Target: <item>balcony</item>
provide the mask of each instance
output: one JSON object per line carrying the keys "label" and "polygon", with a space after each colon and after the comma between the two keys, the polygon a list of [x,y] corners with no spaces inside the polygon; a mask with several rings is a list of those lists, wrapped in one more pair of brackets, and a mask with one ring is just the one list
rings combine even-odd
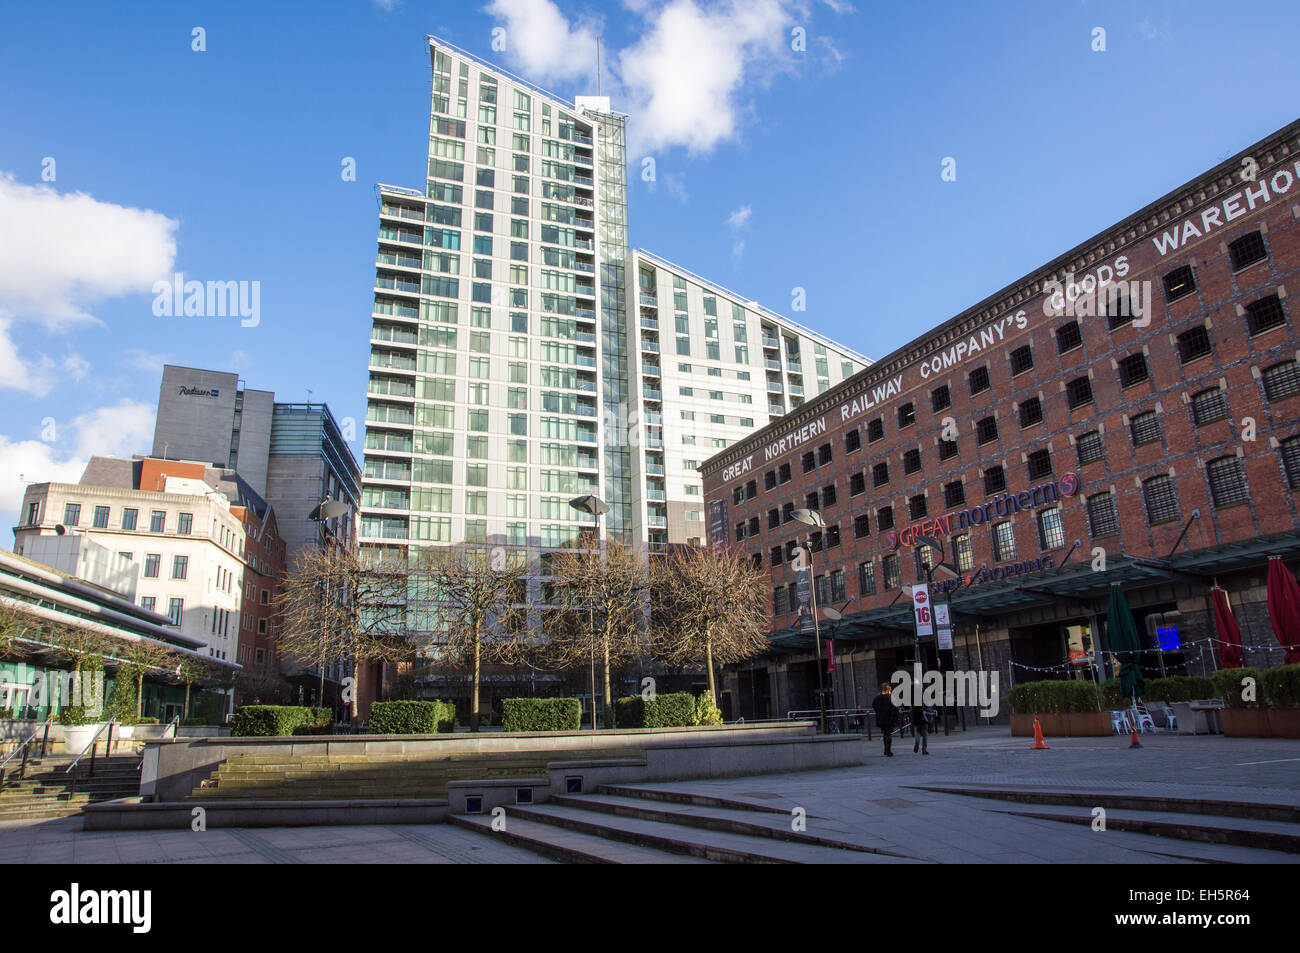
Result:
{"label": "balcony", "polygon": [[581,343],[594,344],[596,340],[595,334],[585,331],[575,331],[571,338]]}
{"label": "balcony", "polygon": [[640,292],[639,299],[641,305],[657,308],[657,295]]}
{"label": "balcony", "polygon": [[593,240],[575,239],[572,246],[573,247],[585,250],[592,250],[594,246]]}
{"label": "balcony", "polygon": [[789,387],[789,391],[791,395],[803,396],[804,391],[803,385],[791,383]]}
{"label": "balcony", "polygon": [[594,264],[580,261],[575,261],[570,267],[574,270],[594,274],[595,270]]}
{"label": "balcony", "polygon": [[574,132],[572,136],[572,141],[576,143],[590,146],[594,143],[591,137],[582,135],[576,132]]}
{"label": "balcony", "polygon": [[765,367],[767,370],[771,370],[779,372],[781,369],[781,363],[779,360],[771,359],[765,359]]}
{"label": "balcony", "polygon": [[666,492],[661,489],[649,489],[647,492],[647,499],[654,501],[666,501]]}
{"label": "balcony", "polygon": [[662,400],[661,391],[657,388],[648,386],[643,388],[643,395],[644,399],[658,402]]}
{"label": "balcony", "polygon": [[795,361],[787,362],[787,368],[788,372],[802,375],[802,368],[801,363]]}
{"label": "balcony", "polygon": [[643,362],[642,367],[642,376],[661,377],[661,368],[659,364],[655,363]]}
{"label": "balcony", "polygon": [[594,357],[581,354],[576,354],[573,364],[584,367],[596,367],[596,361]]}
{"label": "balcony", "polygon": [[384,342],[402,345],[418,345],[418,335],[412,331],[377,327],[372,330],[371,342]]}
{"label": "balcony", "polygon": [[589,455],[579,455],[577,458],[577,464],[578,469],[593,470],[598,470],[598,457]]}
{"label": "balcony", "polygon": [[596,315],[595,309],[575,308],[573,313],[576,317],[594,319]]}
{"label": "balcony", "polygon": [[652,353],[656,353],[660,352],[660,348],[659,343],[645,339],[641,339],[641,349],[646,352]]}
{"label": "balcony", "polygon": [[664,449],[664,443],[662,439],[663,438],[646,436],[644,445],[647,449],[658,450]]}
{"label": "balcony", "polygon": [[423,210],[417,210],[399,206],[385,205],[381,207],[381,215],[390,217],[394,217],[423,222],[425,218]]}
{"label": "balcony", "polygon": [[643,314],[640,319],[640,326],[643,328],[657,331],[660,325],[658,319],[654,317],[650,317]]}
{"label": "balcony", "polygon": [[647,517],[648,526],[656,528],[666,528],[667,524],[667,518],[664,516],[659,516],[651,515]]}
{"label": "balcony", "polygon": [[762,346],[765,348],[777,349],[780,345],[777,337],[765,335],[762,338]]}
{"label": "balcony", "polygon": [[594,286],[590,285],[575,285],[575,293],[582,296],[595,298]]}
{"label": "balcony", "polygon": [[646,471],[648,474],[661,476],[665,474],[665,466],[662,464],[648,462],[646,465]]}
{"label": "balcony", "polygon": [[572,161],[576,164],[591,167],[594,165],[593,161],[591,157],[575,154]]}
{"label": "balcony", "polygon": [[775,380],[769,378],[767,381],[767,391],[775,393],[780,393],[783,391],[783,387],[782,383],[779,379]]}
{"label": "balcony", "polygon": [[663,416],[659,413],[649,412],[643,415],[645,425],[662,426],[663,422]]}
{"label": "balcony", "polygon": [[769,404],[769,414],[782,415],[786,412],[784,406],[780,404]]}

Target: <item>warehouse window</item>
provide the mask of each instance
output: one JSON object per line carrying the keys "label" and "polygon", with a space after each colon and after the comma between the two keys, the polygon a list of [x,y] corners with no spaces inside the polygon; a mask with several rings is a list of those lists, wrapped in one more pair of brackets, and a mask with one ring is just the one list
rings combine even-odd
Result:
{"label": "warehouse window", "polygon": [[867,426],[868,443],[873,443],[884,438],[883,419],[878,417],[870,421]]}
{"label": "warehouse window", "polygon": [[885,506],[877,509],[877,520],[878,530],[883,531],[891,529],[894,525],[894,519],[892,506]]}
{"label": "warehouse window", "polygon": [[998,436],[996,420],[993,416],[988,416],[979,421],[976,428],[977,432],[978,444],[984,444],[996,440]]}
{"label": "warehouse window", "polygon": [[1109,490],[1089,497],[1087,501],[1087,510],[1091,536],[1096,539],[1118,535],[1119,529],[1117,514],[1113,497]]}
{"label": "warehouse window", "polygon": [[1082,342],[1080,327],[1077,321],[1072,321],[1059,327],[1055,332],[1057,343],[1058,353],[1064,353],[1081,346]]}
{"label": "warehouse window", "polygon": [[994,547],[995,561],[1003,562],[1017,559],[1017,552],[1013,526],[1009,520],[995,525],[994,530]]}
{"label": "warehouse window", "polygon": [[1209,462],[1206,467],[1214,506],[1220,508],[1246,501],[1248,497],[1244,471],[1240,459],[1234,455],[1221,457]]}
{"label": "warehouse window", "polygon": [[850,495],[853,496],[859,495],[865,492],[865,474],[860,471],[851,475],[850,480]]}
{"label": "warehouse window", "polygon": [[945,485],[944,490],[945,506],[950,508],[962,505],[965,501],[964,486],[961,480],[956,480]]}
{"label": "warehouse window", "polygon": [[982,366],[972,371],[969,377],[970,394],[973,396],[990,388],[990,378],[988,370],[986,366]]}
{"label": "warehouse window", "polygon": [[1001,465],[996,465],[985,470],[983,474],[985,487],[985,494],[989,495],[1005,490],[1006,486],[1005,474]]}
{"label": "warehouse window", "polygon": [[903,429],[915,423],[915,411],[913,403],[909,402],[898,409],[898,425],[899,429]]}
{"label": "warehouse window", "polygon": [[1054,507],[1040,511],[1037,518],[1040,549],[1045,551],[1065,547],[1065,537],[1061,513],[1059,508]]}
{"label": "warehouse window", "polygon": [[874,565],[873,561],[867,561],[860,564],[858,574],[859,596],[874,595],[876,588]]}
{"label": "warehouse window", "polygon": [[927,514],[927,504],[925,494],[913,495],[909,500],[909,513],[912,520],[919,520],[925,518]]}
{"label": "warehouse window", "polygon": [[845,447],[846,453],[856,451],[861,448],[861,432],[855,428],[845,434]]}
{"label": "warehouse window", "polygon": [[1178,348],[1181,363],[1185,364],[1211,353],[1212,347],[1210,336],[1205,327],[1201,326],[1185,331],[1177,337]]}
{"label": "warehouse window", "polygon": [[1035,396],[1021,403],[1018,409],[1021,429],[1040,423],[1043,419],[1043,413],[1040,399]]}
{"label": "warehouse window", "polygon": [[1066,386],[1067,405],[1072,410],[1092,402],[1093,394],[1090,380],[1086,375],[1072,380]]}
{"label": "warehouse window", "polygon": [[1195,292],[1196,284],[1193,269],[1185,265],[1171,271],[1164,276],[1163,283],[1167,301],[1172,302]]}
{"label": "warehouse window", "polygon": [[973,551],[970,534],[966,533],[954,537],[952,545],[953,549],[953,556],[955,567],[960,571],[965,572],[973,570]]}
{"label": "warehouse window", "polygon": [[1226,419],[1229,415],[1229,409],[1225,394],[1221,388],[1216,386],[1198,393],[1191,398],[1192,419],[1197,427],[1202,426],[1211,422]]}
{"label": "warehouse window", "polygon": [[862,538],[868,536],[870,532],[870,519],[868,514],[860,514],[854,518],[854,534],[855,538]]}
{"label": "warehouse window", "polygon": [[883,461],[874,465],[872,470],[873,478],[873,486],[879,487],[888,483],[889,481],[888,464]]}
{"label": "warehouse window", "polygon": [[817,451],[817,465],[822,466],[831,463],[833,459],[833,450],[830,442],[820,445]]}
{"label": "warehouse window", "polygon": [[882,559],[882,571],[886,590],[898,589],[901,585],[901,576],[899,562],[897,554],[889,554]]}
{"label": "warehouse window", "polygon": [[1160,441],[1162,437],[1162,430],[1158,415],[1154,410],[1137,415],[1132,418],[1130,425],[1132,440],[1135,447]]}
{"label": "warehouse window", "polygon": [[920,450],[914,448],[906,452],[903,457],[904,472],[909,474],[920,470],[922,465]]}
{"label": "warehouse window", "polygon": [[1300,435],[1280,442],[1280,451],[1288,488],[1293,490],[1300,489]]}
{"label": "warehouse window", "polygon": [[1240,237],[1228,245],[1233,271],[1237,271],[1250,265],[1268,258],[1267,250],[1260,231],[1256,230]]}
{"label": "warehouse window", "polygon": [[1264,371],[1262,377],[1266,396],[1269,402],[1274,402],[1293,395],[1300,391],[1300,366],[1293,360],[1277,364]]}
{"label": "warehouse window", "polygon": [[946,383],[931,391],[932,412],[938,412],[951,406],[951,398],[950,389]]}
{"label": "warehouse window", "polygon": [[770,565],[774,567],[782,564],[784,553],[782,545],[778,545],[770,548],[769,555],[769,559]]}
{"label": "warehouse window", "polygon": [[1131,301],[1122,284],[1109,287],[1102,297],[1102,308],[1108,319],[1108,329],[1112,332],[1132,322],[1135,316],[1132,310]]}
{"label": "warehouse window", "polygon": [[1013,376],[1016,376],[1033,368],[1034,363],[1031,349],[1027,344],[1013,351],[1010,357],[1010,365]]}
{"label": "warehouse window", "polygon": [[1171,477],[1165,473],[1144,481],[1143,490],[1147,511],[1147,518],[1150,525],[1178,520],[1181,516],[1177,497]]}
{"label": "warehouse window", "polygon": [[808,451],[802,455],[802,472],[807,473],[815,469],[816,463],[816,458],[814,452]]}
{"label": "warehouse window", "polygon": [[1095,430],[1081,435],[1077,441],[1076,447],[1080,466],[1104,460],[1104,442],[1100,432]]}
{"label": "warehouse window", "polygon": [[1128,387],[1148,380],[1149,372],[1143,352],[1137,352],[1120,360],[1118,366],[1119,376],[1122,387]]}
{"label": "warehouse window", "polygon": [[957,455],[958,447],[956,441],[945,440],[941,439],[939,443],[939,460],[945,460]]}
{"label": "warehouse window", "polygon": [[1044,478],[1052,473],[1052,464],[1049,450],[1043,449],[1029,454],[1027,462],[1029,479],[1034,480]]}

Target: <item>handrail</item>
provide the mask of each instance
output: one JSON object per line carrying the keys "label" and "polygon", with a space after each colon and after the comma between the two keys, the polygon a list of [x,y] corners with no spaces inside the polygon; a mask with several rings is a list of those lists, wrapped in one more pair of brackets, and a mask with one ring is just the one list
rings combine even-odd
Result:
{"label": "handrail", "polygon": [[173,730],[172,738],[176,739],[176,731],[180,719],[180,715],[175,715],[164,728],[161,737],[166,739],[168,728]]}
{"label": "handrail", "polygon": [[90,743],[78,755],[65,771],[65,775],[73,770],[88,751],[93,751],[98,741],[99,736],[107,729],[109,729],[111,739],[111,727],[116,721],[116,716],[110,716],[110,719],[100,727],[92,738]]}
{"label": "handrail", "polygon": [[51,714],[42,724],[37,726],[29,736],[15,749],[13,753],[2,761],[0,761],[0,771],[2,771],[5,765],[25,749],[27,745],[33,741],[38,733],[47,728],[53,723],[53,717]]}

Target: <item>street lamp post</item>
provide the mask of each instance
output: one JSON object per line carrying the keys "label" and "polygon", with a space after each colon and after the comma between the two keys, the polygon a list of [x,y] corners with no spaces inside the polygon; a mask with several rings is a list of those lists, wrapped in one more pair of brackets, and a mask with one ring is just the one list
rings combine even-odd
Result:
{"label": "street lamp post", "polygon": [[[603,543],[600,530],[600,519],[602,515],[609,512],[609,506],[601,498],[589,494],[570,500],[570,506],[576,510],[593,515],[595,520],[597,547],[603,559]],[[596,689],[594,647],[595,640],[594,619],[594,608],[589,605],[589,625],[591,629],[590,653],[591,729],[596,732]]]}
{"label": "street lamp post", "polygon": [[[823,734],[827,732],[826,717],[826,700],[820,648],[820,637],[817,606],[815,576],[813,569],[813,562],[811,542],[807,540],[805,544],[808,554],[808,570],[810,597],[810,606],[814,630],[815,652],[818,676],[818,704],[820,715],[820,729]],[[792,515],[795,520],[809,526],[821,528],[826,524],[818,511],[809,509],[796,509]]]}
{"label": "street lamp post", "polygon": [[[934,573],[941,570],[955,578],[960,578],[960,574],[952,567],[946,564],[943,560],[946,554],[942,545],[932,536],[917,536],[917,542],[923,547],[927,547],[938,553],[938,560],[932,566],[927,560],[922,563],[926,573],[927,588],[932,590]],[[950,729],[947,699],[943,705],[945,737],[949,734]],[[942,658],[937,636],[938,628],[936,622],[936,656],[942,669]],[[920,634],[918,629],[916,635],[917,645],[916,649],[918,661],[921,657]],[[933,606],[933,592],[931,592],[931,605]],[[951,633],[951,618],[949,618],[949,630]]]}
{"label": "street lamp post", "polygon": [[[327,526],[328,521],[345,516],[350,518],[352,510],[350,504],[342,501],[330,500],[327,496],[309,513],[308,518],[317,524],[320,534],[319,544],[327,548],[333,544],[330,538],[331,533]],[[356,679],[357,675],[354,655],[350,650],[349,655],[353,679],[352,694],[356,697]],[[324,665],[322,664],[320,684],[321,697],[320,702],[324,705],[324,686],[325,678]],[[329,581],[327,575],[325,589],[323,594],[325,607],[328,607],[330,595],[329,590]]]}

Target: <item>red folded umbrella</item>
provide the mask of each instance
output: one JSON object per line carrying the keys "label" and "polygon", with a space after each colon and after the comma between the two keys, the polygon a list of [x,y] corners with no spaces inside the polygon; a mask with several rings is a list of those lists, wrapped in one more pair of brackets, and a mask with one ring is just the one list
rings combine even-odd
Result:
{"label": "red folded umbrella", "polygon": [[1241,666],[1243,657],[1241,636],[1239,627],[1232,612],[1226,591],[1216,585],[1212,590],[1215,624],[1221,644],[1220,651],[1223,668],[1237,668]]}
{"label": "red folded umbrella", "polygon": [[1285,664],[1300,664],[1300,585],[1284,564],[1280,557],[1270,557],[1267,583],[1269,615],[1275,634],[1280,644],[1285,650]]}

